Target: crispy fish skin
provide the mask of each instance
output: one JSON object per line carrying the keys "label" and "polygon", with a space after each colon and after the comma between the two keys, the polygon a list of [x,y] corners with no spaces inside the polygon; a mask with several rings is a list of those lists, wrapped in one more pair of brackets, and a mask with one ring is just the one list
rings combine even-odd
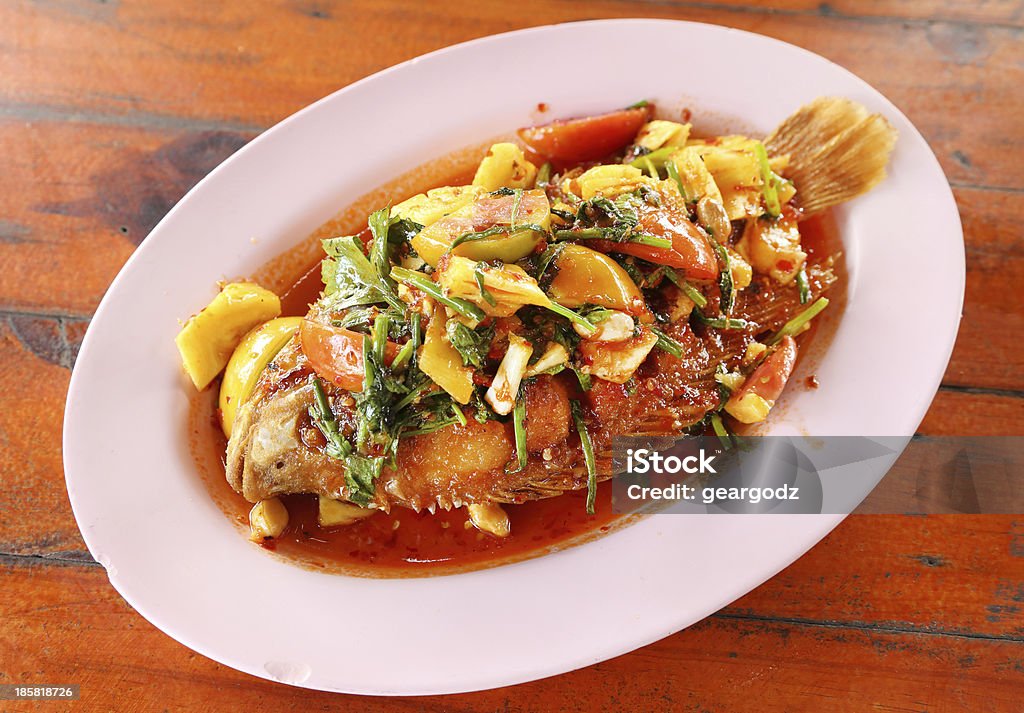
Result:
{"label": "crispy fish skin", "polygon": [[[537,431],[561,437],[555,442],[551,437],[535,439],[528,467],[518,473],[505,472],[515,453],[512,425],[491,420],[481,424],[471,417],[465,426],[456,426],[401,440],[394,469],[386,467],[378,481],[373,506],[384,511],[398,505],[416,510],[459,507],[464,504],[490,502],[519,502],[586,485],[586,475],[576,447],[568,445],[569,425],[568,388],[550,376],[537,381],[532,388],[534,409],[527,408]],[[341,500],[347,499],[344,464],[322,453],[322,439],[307,414],[313,401],[312,373],[295,339],[282,350],[262,376],[249,399],[239,409],[226,455],[226,477],[231,486],[251,502],[282,494],[309,493]],[[352,422],[353,415],[335,398],[336,415],[342,427]],[[328,392],[341,397],[344,393],[324,384]],[[540,454],[549,448],[550,461]]]}

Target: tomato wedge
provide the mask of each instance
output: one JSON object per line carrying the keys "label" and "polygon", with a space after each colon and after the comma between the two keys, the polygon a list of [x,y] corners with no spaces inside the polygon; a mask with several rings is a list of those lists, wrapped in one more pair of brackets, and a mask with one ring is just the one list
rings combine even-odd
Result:
{"label": "tomato wedge", "polygon": [[586,240],[586,246],[605,253],[614,252],[635,256],[653,263],[679,269],[685,277],[698,280],[715,280],[718,276],[718,265],[716,255],[708,240],[693,224],[686,220],[671,221],[664,217],[656,220],[640,220],[646,234],[670,239],[672,244],[667,248],[650,246],[633,242],[618,242],[602,240]]}
{"label": "tomato wedge", "polygon": [[534,153],[548,160],[564,163],[574,163],[600,159],[631,143],[640,129],[651,117],[650,107],[643,107],[618,111],[596,116],[556,121],[545,125],[518,129],[518,135]]}
{"label": "tomato wedge", "polygon": [[[362,390],[364,382],[363,334],[342,328],[323,324],[304,319],[299,331],[300,345],[302,350],[315,372],[322,378],[343,389],[354,392]],[[385,357],[389,364],[399,351],[398,345],[389,341],[386,346]]]}

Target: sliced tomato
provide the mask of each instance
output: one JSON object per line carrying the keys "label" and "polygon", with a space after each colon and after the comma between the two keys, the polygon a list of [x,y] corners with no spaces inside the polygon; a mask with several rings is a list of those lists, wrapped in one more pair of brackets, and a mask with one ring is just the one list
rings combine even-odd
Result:
{"label": "sliced tomato", "polygon": [[643,107],[618,111],[596,116],[575,119],[555,121],[545,125],[519,129],[518,135],[533,152],[548,160],[564,163],[574,163],[600,159],[628,145],[651,116],[650,107]]}
{"label": "sliced tomato", "polygon": [[[323,324],[304,319],[299,332],[301,348],[313,369],[320,377],[343,389],[350,391],[362,391],[364,381],[363,334],[342,328]],[[398,345],[389,341],[385,351],[385,357],[388,364],[393,360],[399,349]]]}
{"label": "sliced tomato", "polygon": [[715,280],[718,276],[718,263],[713,249],[706,238],[688,221],[681,221],[677,224],[666,221],[652,226],[645,225],[645,233],[671,239],[672,246],[667,248],[649,246],[633,242],[617,242],[602,240],[586,240],[587,246],[602,252],[609,253],[615,252],[635,256],[653,263],[679,269],[685,277],[698,280]]}
{"label": "sliced tomato", "polygon": [[747,393],[753,393],[772,403],[780,397],[795,366],[798,350],[795,340],[790,336],[784,336],[774,351],[757,367],[739,390],[733,395],[734,399],[741,397]]}

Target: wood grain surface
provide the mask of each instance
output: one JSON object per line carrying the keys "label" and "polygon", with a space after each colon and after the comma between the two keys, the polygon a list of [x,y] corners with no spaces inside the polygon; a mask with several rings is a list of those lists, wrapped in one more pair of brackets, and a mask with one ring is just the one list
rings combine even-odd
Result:
{"label": "wood grain surface", "polygon": [[255,3],[154,0],[17,0],[0,4],[0,458],[0,683],[80,683],[81,702],[36,704],[43,710],[394,710],[481,711],[592,710],[793,711],[1019,711],[1024,709],[1024,516],[851,516],[813,550],[770,581],[707,620],[642,650],[570,674],[510,688],[460,696],[384,700],[301,691],[241,674],[190,652],[143,620],[117,595],[83,545],[64,492],[60,432],[68,378],[89,318],[113,277],[156,222],[206,173],[264,129],[325,94],[385,67],[452,43],[522,27],[602,17],[665,17],[730,25],[801,45],[851,69],[891,98],[924,133],[952,184],[965,230],[968,271],[964,318],[951,365],[919,432],[926,434],[1024,434],[1024,243],[1024,175],[1019,157],[1024,137],[1024,3],[1016,1],[783,0],[757,5],[736,0],[445,2],[282,0]]}

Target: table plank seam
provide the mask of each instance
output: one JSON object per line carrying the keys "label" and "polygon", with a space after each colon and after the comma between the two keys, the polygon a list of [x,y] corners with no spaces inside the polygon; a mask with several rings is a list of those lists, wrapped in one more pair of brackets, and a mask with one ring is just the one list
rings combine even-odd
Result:
{"label": "table plank seam", "polygon": [[895,622],[868,622],[855,620],[847,621],[764,615],[730,611],[726,609],[713,614],[712,618],[780,624],[833,629],[852,629],[866,632],[899,635],[914,635],[944,637],[960,639],[979,640],[1024,644],[1024,634],[989,634],[956,629],[946,629],[928,626],[917,626]]}
{"label": "table plank seam", "polygon": [[0,105],[0,120],[12,120],[30,122],[90,124],[160,130],[183,131],[233,131],[243,133],[258,133],[266,130],[270,125],[259,125],[219,118],[207,119],[177,115],[138,111],[128,114],[86,111],[59,105],[2,101]]}
{"label": "table plank seam", "polygon": [[94,560],[89,552],[76,550],[48,554],[29,554],[0,552],[0,564],[11,566],[46,566],[50,565],[61,566],[103,567]]}
{"label": "table plank seam", "polygon": [[[815,10],[785,9],[754,5],[736,5],[695,0],[643,0],[643,4],[656,5],[670,8],[704,10],[736,14],[781,16],[782,17],[805,17],[871,24],[898,24],[930,27],[939,24],[945,24],[964,27],[1005,29],[1016,32],[1023,28],[1019,25],[1009,22],[989,21],[950,17],[930,17],[926,18],[895,15],[869,15],[843,12],[834,8],[828,2],[821,2]],[[636,4],[631,0],[618,0],[624,4]]]}

